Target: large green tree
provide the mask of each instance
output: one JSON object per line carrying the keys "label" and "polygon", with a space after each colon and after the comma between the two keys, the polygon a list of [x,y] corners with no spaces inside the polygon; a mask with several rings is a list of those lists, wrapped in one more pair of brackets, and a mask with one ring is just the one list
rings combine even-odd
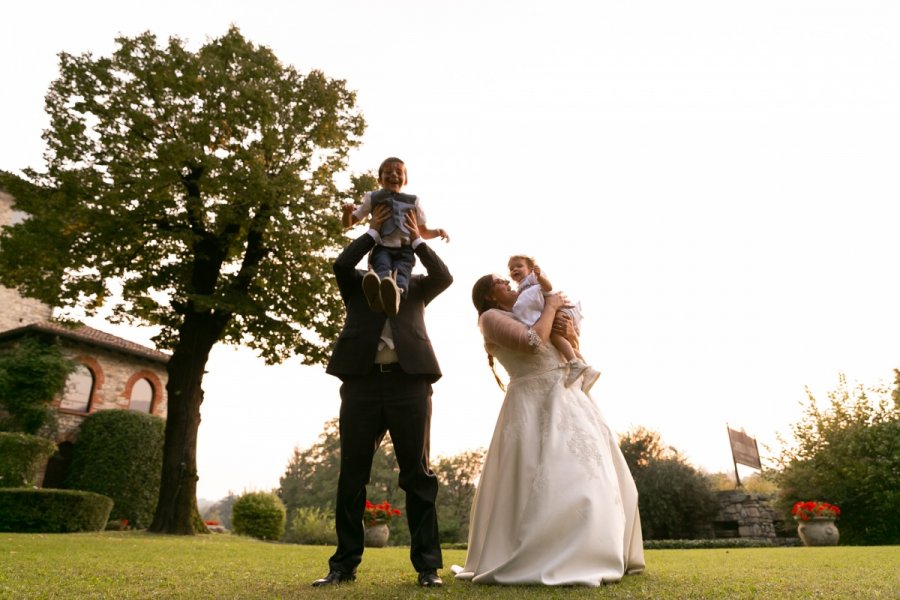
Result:
{"label": "large green tree", "polygon": [[900,418],[900,406],[895,402],[900,394],[900,372],[896,371],[896,387],[892,392],[884,386],[865,387],[859,384],[851,388],[842,374],[836,388],[827,393],[827,402],[820,404],[808,389],[806,399],[801,404],[804,410],[802,418],[792,426],[793,441],[784,440],[775,479],[779,486],[778,504],[787,519],[791,507],[798,501],[825,501],[838,505],[841,510],[840,525],[842,543],[855,544],[900,544]]}
{"label": "large green tree", "polygon": [[[278,493],[288,510],[288,522],[292,521],[297,508],[319,508],[334,513],[340,465],[340,439],[338,418],[326,422],[318,442],[303,450],[295,448],[280,482]],[[367,488],[367,497],[376,504],[385,501],[402,510],[405,496],[398,483],[399,469],[388,433],[376,451]],[[409,543],[408,527],[404,515],[392,523],[391,543]]]}
{"label": "large green tree", "polygon": [[[196,505],[196,443],[202,397],[202,381],[210,350],[217,342],[240,343],[255,349],[270,363],[297,354],[307,364],[324,361],[342,315],[329,264],[340,239],[340,200],[361,190],[341,190],[336,182],[345,170],[349,150],[359,144],[365,123],[344,81],[330,79],[317,70],[304,75],[281,63],[269,49],[252,44],[233,28],[191,52],[178,37],[161,46],[152,33],[120,38],[111,57],[60,53],[60,74],[45,97],[51,125],[44,133],[46,170],[24,170],[29,185],[7,178],[7,188],[30,219],[6,231],[0,247],[0,282],[58,306],[85,308],[89,313],[112,302],[112,320],[158,326],[157,345],[172,352],[168,367],[168,414],[160,498],[151,531],[189,534],[202,527]],[[360,182],[350,177],[348,188]]]}
{"label": "large green tree", "polygon": [[[288,509],[289,523],[299,508],[317,508],[333,514],[340,466],[340,444],[337,418],[326,422],[318,442],[305,449],[295,449],[281,478],[278,493]],[[449,457],[441,457],[431,466],[439,481],[437,504],[442,542],[461,542],[466,540],[471,506],[477,480],[482,466],[484,451],[480,449]],[[398,484],[399,469],[388,434],[375,454],[367,491],[367,498],[376,504],[386,500],[393,506],[404,510],[405,494]],[[391,544],[409,543],[410,538],[405,514],[391,523]]]}
{"label": "large green tree", "polygon": [[437,499],[438,519],[441,542],[467,542],[471,508],[474,498],[478,479],[481,473],[485,454],[484,448],[465,452],[449,457],[439,457],[432,467],[440,482]]}

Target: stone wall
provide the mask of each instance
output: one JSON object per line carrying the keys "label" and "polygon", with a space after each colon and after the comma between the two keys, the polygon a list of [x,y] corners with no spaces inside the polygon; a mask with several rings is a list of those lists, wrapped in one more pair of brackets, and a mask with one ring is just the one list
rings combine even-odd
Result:
{"label": "stone wall", "polygon": [[[37,300],[21,297],[16,291],[0,286],[0,331],[3,331],[20,327],[36,321],[46,320],[51,317],[52,309],[46,305]],[[12,224],[14,211],[13,207],[14,203],[12,197],[0,191],[0,227]]]}
{"label": "stone wall", "polygon": [[22,297],[15,291],[0,285],[0,332],[24,326],[37,321],[44,321],[50,319],[52,311],[50,307],[37,300]]}
{"label": "stone wall", "polygon": [[766,540],[775,542],[782,529],[781,517],[769,504],[770,498],[765,495],[747,493],[741,490],[717,491],[720,508],[713,524],[715,538],[743,538],[755,540]]}

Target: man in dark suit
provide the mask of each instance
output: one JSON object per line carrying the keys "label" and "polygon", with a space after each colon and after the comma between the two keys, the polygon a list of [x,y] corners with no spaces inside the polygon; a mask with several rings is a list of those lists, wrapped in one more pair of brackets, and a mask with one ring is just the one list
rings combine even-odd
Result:
{"label": "man in dark suit", "polygon": [[435,504],[438,482],[429,465],[429,449],[432,384],[442,376],[425,327],[424,307],[453,282],[446,266],[419,236],[415,211],[406,214],[412,249],[428,273],[410,278],[409,290],[394,318],[371,309],[362,288],[363,271],[355,267],[377,243],[379,226],[391,215],[388,207],[380,206],[372,214],[369,231],[350,243],[337,258],[333,267],[346,312],[346,319],[325,372],[342,379],[339,423],[341,459],[335,515],[338,544],[336,552],[329,560],[329,574],[313,583],[314,587],[353,581],[364,550],[363,514],[373,457],[385,434],[389,430],[400,469],[399,485],[406,493],[406,511],[411,537],[410,559],[418,575],[418,585],[434,588],[443,584],[437,572],[442,566]]}

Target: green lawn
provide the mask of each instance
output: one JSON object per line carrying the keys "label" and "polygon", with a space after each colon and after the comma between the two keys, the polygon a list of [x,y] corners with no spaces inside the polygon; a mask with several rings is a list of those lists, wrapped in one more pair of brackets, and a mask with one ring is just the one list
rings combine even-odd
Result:
{"label": "green lawn", "polygon": [[137,532],[109,532],[93,534],[0,534],[0,598],[193,598],[420,598],[424,597],[533,598],[834,598],[897,598],[900,593],[900,547],[760,548],[717,550],[647,550],[647,572],[601,588],[563,588],[476,586],[467,582],[454,582],[448,566],[464,562],[465,550],[445,550],[444,588],[429,591],[416,587],[406,548],[367,549],[356,582],[333,589],[313,589],[309,583],[325,573],[332,548],[267,543],[231,535],[210,535],[191,537],[158,536]]}

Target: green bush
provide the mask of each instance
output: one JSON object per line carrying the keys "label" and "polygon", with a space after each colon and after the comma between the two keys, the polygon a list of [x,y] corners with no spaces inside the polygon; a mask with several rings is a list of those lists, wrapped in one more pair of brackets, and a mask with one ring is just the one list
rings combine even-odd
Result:
{"label": "green bush", "polygon": [[639,506],[644,539],[689,539],[702,537],[718,510],[719,505],[705,476],[677,456],[653,461],[633,475],[639,492]]}
{"label": "green bush", "polygon": [[27,337],[19,343],[0,351],[0,407],[7,413],[0,417],[0,431],[17,431],[34,434],[46,427],[52,430],[56,426],[55,411],[51,405],[54,397],[63,391],[68,376],[74,366],[72,362],[64,358],[57,346]]}
{"label": "green bush", "polygon": [[635,481],[639,494],[639,508],[644,539],[688,539],[702,537],[720,507],[707,477],[686,462],[675,449],[665,446],[657,432],[638,427],[620,437],[620,447]]}
{"label": "green bush", "polygon": [[284,504],[275,494],[264,492],[250,492],[244,494],[235,501],[232,510],[232,524],[236,533],[266,540],[279,540],[285,532],[286,510]]}
{"label": "green bush", "polygon": [[70,490],[19,488],[0,488],[0,531],[5,532],[36,533],[65,533],[87,531],[99,531],[104,529],[113,505],[112,499],[96,493]]}
{"label": "green bush", "polygon": [[66,488],[90,491],[105,495],[115,500],[111,518],[117,520],[127,519],[132,528],[145,528],[151,523],[158,499],[161,475],[165,427],[164,420],[155,416],[127,410],[104,410],[88,416],[82,424],[74,450],[72,464],[65,484]]}
{"label": "green bush", "polygon": [[36,485],[39,472],[49,457],[57,450],[55,444],[48,439],[24,433],[8,433],[0,432],[0,488],[28,487]]}
{"label": "green bush", "polygon": [[[892,545],[900,543],[900,418],[900,408],[884,386],[867,389],[860,385],[851,388],[841,375],[837,388],[828,394],[828,402],[822,407],[808,391],[804,417],[793,426],[794,445],[784,444],[779,461],[782,470],[775,476],[780,488],[777,505],[790,523],[790,509],[796,501],[824,501],[838,506],[842,512],[838,523],[841,543],[851,545]],[[897,384],[893,397],[900,397],[900,372],[896,372]]]}
{"label": "green bush", "polygon": [[301,507],[297,509],[285,535],[285,542],[310,545],[337,545],[337,540],[335,525],[335,520],[331,513],[318,508]]}

